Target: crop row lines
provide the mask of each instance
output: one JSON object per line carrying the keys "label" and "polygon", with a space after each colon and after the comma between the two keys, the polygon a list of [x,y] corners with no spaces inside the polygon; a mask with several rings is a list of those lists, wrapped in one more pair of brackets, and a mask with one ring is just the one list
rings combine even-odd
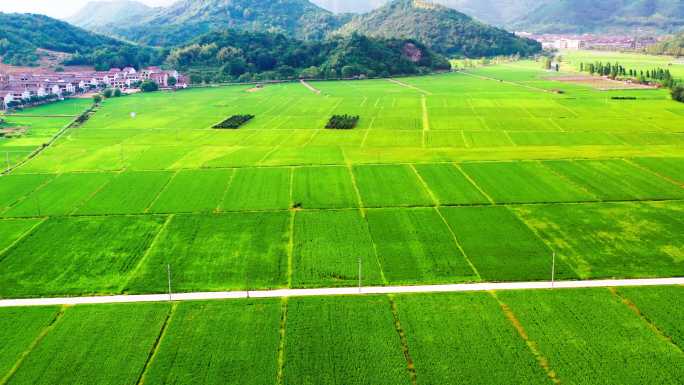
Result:
{"label": "crop row lines", "polygon": [[[424,361],[425,357],[420,358],[426,351],[415,341],[420,341],[420,329],[411,324],[412,315],[408,313],[412,308],[406,300],[410,296],[388,294],[368,296],[376,307],[375,316],[391,322],[399,344],[384,340],[390,350],[384,350],[386,354],[402,355],[406,366],[404,377],[408,383],[415,385],[426,382],[420,374],[426,374],[425,379],[430,377],[424,370],[431,370],[426,366],[416,367],[412,352],[415,347],[418,351],[417,357]],[[521,351],[533,362],[535,361],[548,380],[554,384],[558,384],[570,379],[563,377],[571,374],[563,362],[549,356],[549,346],[540,345],[529,333],[528,326],[533,330],[540,327],[529,323],[524,317],[520,318],[514,309],[495,291],[488,291],[489,296],[495,301],[491,311],[497,312],[504,322],[498,327],[509,328],[514,340],[520,341]],[[142,385],[152,378],[153,367],[167,362],[168,358],[161,359],[161,351],[178,342],[167,341],[166,334],[179,336],[170,331],[177,323],[180,328],[194,325],[182,322],[187,321],[178,309],[186,304],[172,301],[166,309],[162,321],[151,327],[150,336],[153,332],[155,337],[142,347],[147,353],[139,370],[133,373],[137,378],[136,385]],[[277,339],[274,344],[275,370],[271,379],[275,385],[283,385],[296,381],[289,377],[297,372],[287,364],[291,356],[295,362],[300,354],[289,355],[289,348],[297,346],[295,342],[288,339],[297,337],[297,322],[301,322],[301,315],[297,314],[290,320],[289,298],[283,297],[279,302],[278,310]],[[613,303],[616,308],[624,307],[626,313],[631,315],[629,327],[640,325],[651,336],[676,349],[682,350],[659,325],[648,318],[632,301],[629,294],[619,289],[608,288],[604,289],[579,289],[592,291],[599,296],[611,296],[617,298]],[[5,385],[11,381],[35,351],[37,355],[42,345],[62,322],[66,320],[76,308],[62,306],[55,314],[50,322],[40,329],[37,336],[19,356],[13,366],[0,379],[0,385]],[[460,361],[451,363],[453,370],[458,370],[460,364],[467,362],[469,357],[461,357]],[[223,338],[229,338],[227,331],[221,330]],[[506,348],[511,348],[517,343],[509,341]],[[329,333],[329,330],[317,330],[313,333]],[[434,298],[450,294],[430,294]],[[101,360],[101,357],[87,357],[88,359]],[[288,337],[291,329],[296,337]],[[201,327],[203,319],[195,320]],[[250,301],[265,301],[261,299],[251,299]],[[448,309],[434,309],[438,311],[448,311]],[[343,325],[350,320],[341,320]],[[408,329],[403,325],[408,320]],[[508,334],[504,329],[498,332]],[[559,365],[564,370],[559,373]],[[358,341],[355,343],[366,343],[366,341]],[[421,295],[412,295],[415,299]],[[137,306],[135,305],[117,305],[121,306]],[[383,318],[382,312],[388,316]],[[438,329],[439,325],[431,325]],[[497,314],[490,317],[497,318]]]}

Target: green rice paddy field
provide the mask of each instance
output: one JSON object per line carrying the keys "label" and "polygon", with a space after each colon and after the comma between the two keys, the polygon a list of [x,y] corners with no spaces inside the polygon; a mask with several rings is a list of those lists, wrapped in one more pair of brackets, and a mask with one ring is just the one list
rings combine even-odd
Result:
{"label": "green rice paddy field", "polygon": [[[364,286],[550,280],[554,253],[556,280],[684,276],[684,104],[674,103],[663,90],[602,91],[553,81],[535,62],[518,62],[441,75],[401,79],[311,83],[322,92],[316,95],[298,83],[270,85],[257,92],[246,92],[252,86],[232,86],[130,96],[106,100],[83,126],[67,129],[59,139],[28,161],[23,160],[90,106],[88,101],[70,101],[24,111],[22,116],[6,116],[7,124],[28,126],[26,137],[0,140],[0,155],[11,172],[0,177],[0,298],[162,293],[167,291],[167,266],[171,267],[174,292],[356,286],[360,267]],[[389,384],[680,384],[684,375],[683,287],[449,294],[311,298],[0,309],[0,384]],[[359,126],[352,130],[323,130],[331,114],[360,115]],[[238,130],[214,130],[211,126],[235,114],[252,114],[257,117]],[[635,96],[636,100],[614,100],[611,96]]]}
{"label": "green rice paddy field", "polygon": [[683,287],[611,290],[595,289],[487,293],[278,299],[201,302],[77,306],[66,308],[0,309],[0,337],[7,342],[0,346],[0,382],[7,384],[208,384],[547,384],[679,384],[684,375],[683,332],[681,327]]}
{"label": "green rice paddy field", "polygon": [[[468,72],[403,79],[398,83],[385,80],[312,83],[323,92],[318,96],[298,83],[270,85],[258,92],[246,92],[248,85],[129,96],[105,101],[82,127],[68,129],[54,144],[0,179],[0,298],[90,294],[153,293],[166,291],[166,265],[171,265],[176,291],[196,291],[346,286],[357,283],[359,258],[366,285],[549,280],[554,252],[558,256],[557,279],[629,278],[678,276],[684,271],[684,105],[669,100],[664,90],[603,92],[550,80],[535,62],[519,62],[475,69]],[[1,141],[0,150],[46,141],[89,104],[84,100],[71,100],[7,116],[8,122],[29,125],[27,137]],[[332,114],[358,114],[361,118],[357,129],[338,131],[321,129]],[[229,115],[249,113],[257,117],[238,130],[217,130],[209,128]],[[637,100],[612,100],[613,96],[634,95]],[[561,88],[565,94],[545,92]]]}

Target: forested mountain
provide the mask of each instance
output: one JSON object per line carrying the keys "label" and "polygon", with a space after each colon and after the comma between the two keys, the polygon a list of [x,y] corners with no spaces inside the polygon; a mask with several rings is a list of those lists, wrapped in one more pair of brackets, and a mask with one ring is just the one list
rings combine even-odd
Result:
{"label": "forested mountain", "polygon": [[416,41],[395,39],[377,39],[355,34],[343,37],[339,36],[323,41],[302,41],[290,38],[282,34],[249,32],[228,30],[204,35],[188,46],[176,49],[169,55],[168,64],[172,66],[189,72],[195,82],[202,80],[213,81],[246,81],[294,78],[302,76],[308,78],[336,78],[363,75],[372,77],[402,74],[415,74],[438,70],[450,70],[450,64],[444,57],[437,55]]}
{"label": "forested mountain", "polygon": [[142,65],[159,61],[159,53],[153,50],[132,45],[112,38],[90,32],[61,21],[40,15],[28,14],[10,14],[0,13],[0,55],[5,63],[15,65],[34,65],[40,60],[40,49],[70,54],[71,58],[66,64],[89,64],[104,68],[111,66]]}
{"label": "forested mountain", "polygon": [[131,21],[118,26],[111,26],[112,32],[125,38],[152,45],[165,46],[174,46],[184,44],[205,33],[216,30],[236,29],[254,32],[278,32],[301,40],[323,39],[329,32],[341,26],[348,19],[343,16],[337,16],[305,0],[182,0],[169,7],[160,9],[148,17]]}
{"label": "forested mountain", "polygon": [[654,45],[647,48],[647,52],[651,53],[651,54],[679,56],[680,57],[684,56],[684,32],[683,32],[671,38]]}
{"label": "forested mountain", "polygon": [[[503,26],[512,21],[528,13],[542,4],[554,0],[433,0],[432,3],[446,6],[452,8],[489,24]],[[339,13],[347,12],[356,13],[367,13],[384,5],[391,0],[311,0],[316,4],[331,11]]]}
{"label": "forested mountain", "polygon": [[422,42],[432,49],[443,54],[468,56],[472,57],[478,56],[502,55],[519,53],[524,55],[539,52],[541,48],[540,44],[534,41],[517,37],[513,34],[503,30],[483,24],[458,11],[439,5],[421,0],[396,0],[368,14],[357,16],[337,32],[341,34],[362,33],[373,37],[415,39]]}
{"label": "forested mountain", "polygon": [[511,26],[518,30],[526,30],[532,32],[570,33],[597,32],[610,32],[633,33],[637,30],[644,32],[668,32],[680,30],[684,27],[684,1],[678,0],[604,0],[600,1],[582,0],[557,0],[543,4],[528,14],[513,22]]}
{"label": "forested mountain", "polygon": [[94,1],[90,2],[76,14],[64,20],[82,28],[100,32],[106,32],[109,25],[113,25],[130,22],[150,15],[155,10],[138,1],[126,0],[110,1]]}

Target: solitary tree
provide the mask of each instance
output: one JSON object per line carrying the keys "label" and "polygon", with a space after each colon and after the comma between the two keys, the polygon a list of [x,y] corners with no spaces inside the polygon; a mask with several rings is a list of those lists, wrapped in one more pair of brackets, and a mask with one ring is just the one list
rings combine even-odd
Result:
{"label": "solitary tree", "polygon": [[119,97],[123,94],[122,93],[121,89],[117,88],[115,88],[113,92],[113,97]]}

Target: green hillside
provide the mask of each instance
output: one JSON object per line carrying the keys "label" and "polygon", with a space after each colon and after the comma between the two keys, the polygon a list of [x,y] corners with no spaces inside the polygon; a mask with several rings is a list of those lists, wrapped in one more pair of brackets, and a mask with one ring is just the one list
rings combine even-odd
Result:
{"label": "green hillside", "polygon": [[598,2],[586,0],[560,0],[543,4],[535,10],[512,23],[513,28],[537,32],[572,33],[595,32],[624,32],[632,33],[636,30],[655,32],[669,32],[678,30],[684,27],[684,3],[680,1],[666,0],[606,0]]}
{"label": "green hillside", "polygon": [[410,40],[371,38],[355,34],[345,37],[338,37],[323,41],[302,41],[289,38],[281,34],[261,33],[228,30],[210,33],[199,38],[192,44],[172,51],[168,59],[169,65],[189,72],[194,81],[244,81],[282,79],[299,77],[314,78],[330,78],[349,77],[361,75],[370,76],[386,76],[402,74],[415,74],[438,70],[447,70],[451,68],[446,58],[435,54],[420,43]]}
{"label": "green hillside", "polygon": [[415,39],[422,42],[439,53],[474,57],[507,54],[530,54],[541,50],[540,44],[530,40],[518,38],[513,34],[500,29],[483,24],[458,11],[442,6],[418,0],[397,0],[370,13],[356,17],[349,23],[339,30],[339,34],[348,34],[356,32],[376,37],[391,38],[402,38]]}
{"label": "green hillside", "polygon": [[30,66],[37,64],[43,54],[40,50],[47,50],[65,54],[64,64],[85,65],[93,65],[102,69],[107,69],[111,67],[122,67],[127,65],[140,66],[160,61],[161,52],[147,48],[134,45],[115,39],[87,31],[64,22],[46,16],[31,14],[10,14],[0,13],[0,55],[5,64]]}
{"label": "green hillside", "polygon": [[120,36],[152,45],[173,46],[184,44],[204,33],[227,28],[256,32],[275,32],[305,40],[324,38],[326,34],[342,25],[345,20],[305,0],[184,0],[166,8],[161,9],[144,19],[133,20],[127,25],[112,28],[112,32]]}

